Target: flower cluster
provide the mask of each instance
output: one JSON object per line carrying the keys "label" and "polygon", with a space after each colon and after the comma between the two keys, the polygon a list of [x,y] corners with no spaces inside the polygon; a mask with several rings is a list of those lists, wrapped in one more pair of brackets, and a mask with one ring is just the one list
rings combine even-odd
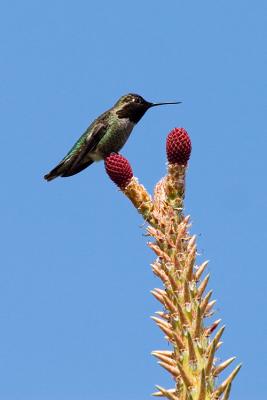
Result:
{"label": "flower cluster", "polygon": [[154,395],[172,400],[204,400],[229,399],[232,381],[242,365],[237,366],[224,381],[217,385],[217,377],[234,361],[235,357],[218,364],[215,355],[222,343],[221,338],[224,331],[224,326],[217,330],[221,320],[217,319],[212,322],[208,322],[214,313],[215,300],[212,300],[212,290],[206,291],[209,280],[209,274],[204,275],[208,263],[204,262],[197,266],[197,253],[196,236],[192,236],[189,232],[190,224],[190,217],[183,214],[183,205],[185,190],[185,178],[187,166],[191,152],[191,139],[184,128],[175,128],[169,134],[166,141],[166,148],[168,163],[168,173],[155,187],[153,199],[134,176],[129,162],[119,154],[111,154],[105,161],[106,171],[113,181],[132,202],[139,212],[149,224],[146,231],[154,239],[147,245],[153,250],[157,257],[152,266],[153,273],[162,281],[163,288],[153,289],[151,293],[158,300],[162,307],[152,318],[163,333],[167,341],[171,344],[171,348],[167,350],[158,350],[151,352],[159,361],[160,365],[171,374],[175,382],[175,388],[168,389],[158,386]]}

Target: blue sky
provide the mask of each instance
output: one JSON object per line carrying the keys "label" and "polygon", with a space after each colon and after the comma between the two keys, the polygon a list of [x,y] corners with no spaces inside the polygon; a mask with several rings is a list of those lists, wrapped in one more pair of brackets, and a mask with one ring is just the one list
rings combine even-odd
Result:
{"label": "blue sky", "polygon": [[238,400],[265,399],[267,314],[266,309],[266,116],[266,1],[200,1],[202,2],[137,0],[133,1],[25,1],[2,1],[0,5],[0,70],[1,188],[0,351],[1,400],[122,400],[148,399],[156,384],[171,385],[169,378],[150,355],[151,350],[167,347],[161,335],[149,317],[159,306],[148,292],[159,284],[148,267],[154,258],[143,236],[142,221],[128,201],[107,178],[102,163],[96,164],[77,176],[46,183],[42,178],[64,155],[92,120],[111,105],[124,93],[137,92],[150,101],[181,100],[183,105],[152,109],[141,121],[122,152],[131,162],[136,176],[151,191],[154,185],[165,173],[165,136],[175,126],[184,126],[191,135],[193,150],[187,181],[186,211],[191,214],[201,256],[210,260],[211,283],[218,306],[217,318],[221,317],[227,326],[220,355],[222,359],[235,355],[244,365],[234,384],[232,398]]}

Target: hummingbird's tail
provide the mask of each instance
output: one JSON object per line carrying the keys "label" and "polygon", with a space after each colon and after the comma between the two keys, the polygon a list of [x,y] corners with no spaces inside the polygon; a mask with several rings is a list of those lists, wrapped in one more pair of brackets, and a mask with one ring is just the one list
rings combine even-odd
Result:
{"label": "hummingbird's tail", "polygon": [[78,165],[73,167],[67,163],[64,160],[60,163],[53,169],[47,174],[44,177],[45,180],[50,181],[58,177],[68,177],[76,174],[80,172],[86,168],[94,162],[94,160],[89,160],[86,162],[79,164]]}
{"label": "hummingbird's tail", "polygon": [[64,162],[61,162],[53,169],[47,174],[44,177],[45,180],[50,181],[60,176],[62,176],[62,172],[63,173],[65,168],[62,166],[64,166]]}

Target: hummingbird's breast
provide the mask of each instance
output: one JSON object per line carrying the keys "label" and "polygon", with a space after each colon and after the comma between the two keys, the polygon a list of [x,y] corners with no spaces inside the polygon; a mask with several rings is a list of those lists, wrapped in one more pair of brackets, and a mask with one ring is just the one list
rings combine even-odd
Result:
{"label": "hummingbird's breast", "polygon": [[119,119],[115,118],[111,122],[104,137],[101,139],[97,147],[96,152],[104,156],[108,155],[112,152],[119,152],[126,142],[130,135],[135,124],[127,118],[123,118]]}

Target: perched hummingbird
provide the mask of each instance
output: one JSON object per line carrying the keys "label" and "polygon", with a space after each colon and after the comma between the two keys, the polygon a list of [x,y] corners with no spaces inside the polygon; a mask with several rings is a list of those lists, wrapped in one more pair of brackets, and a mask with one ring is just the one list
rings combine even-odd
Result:
{"label": "perched hummingbird", "polygon": [[57,177],[66,177],[74,175],[78,173],[90,165],[95,161],[102,160],[111,153],[115,153],[119,152],[126,142],[133,128],[146,112],[150,108],[157,106],[168,104],[179,104],[179,102],[152,103],[145,100],[140,95],[134,94],[129,94],[121,97],[112,108],[100,115],[87,129],[59,164],[47,174],[43,177],[48,181],[52,180]]}

